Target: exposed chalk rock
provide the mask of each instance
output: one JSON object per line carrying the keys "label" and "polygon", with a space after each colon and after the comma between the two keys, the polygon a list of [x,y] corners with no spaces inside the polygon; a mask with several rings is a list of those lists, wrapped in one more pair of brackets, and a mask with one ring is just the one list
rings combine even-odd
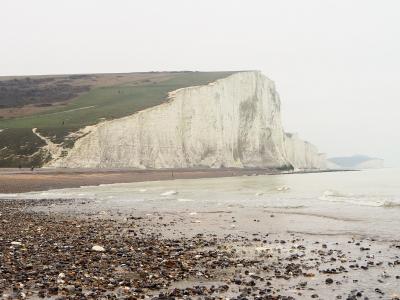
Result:
{"label": "exposed chalk rock", "polygon": [[306,141],[301,140],[298,135],[299,134],[286,133],[285,138],[285,146],[288,160],[295,169],[326,169],[326,155],[322,153],[318,153],[317,147]]}
{"label": "exposed chalk rock", "polygon": [[47,166],[64,167],[117,168],[129,167],[142,168],[238,167],[288,168],[292,166],[300,169],[323,168],[323,164],[315,147],[303,141],[289,137],[283,131],[280,112],[280,101],[273,82],[256,70],[237,73],[204,86],[198,86],[180,89],[170,93],[168,102],[136,113],[130,116],[101,123],[86,129],[87,134],[78,140],[65,156],[59,156],[49,162]]}

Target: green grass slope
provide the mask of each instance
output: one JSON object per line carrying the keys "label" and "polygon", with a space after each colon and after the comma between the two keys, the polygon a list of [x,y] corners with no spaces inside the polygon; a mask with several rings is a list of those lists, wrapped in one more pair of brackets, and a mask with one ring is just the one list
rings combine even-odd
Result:
{"label": "green grass slope", "polygon": [[50,138],[53,142],[60,143],[70,147],[73,145],[73,141],[65,139],[68,134],[86,126],[95,124],[103,120],[108,120],[123,117],[145,109],[165,102],[168,92],[181,88],[192,86],[204,85],[232,74],[234,72],[176,72],[162,80],[155,82],[147,81],[140,84],[127,82],[121,84],[94,88],[62,106],[54,109],[24,117],[4,119],[0,119],[0,146],[0,167],[32,166],[30,165],[40,166],[48,157],[40,149],[45,143],[32,133],[32,128],[37,128],[40,133]]}

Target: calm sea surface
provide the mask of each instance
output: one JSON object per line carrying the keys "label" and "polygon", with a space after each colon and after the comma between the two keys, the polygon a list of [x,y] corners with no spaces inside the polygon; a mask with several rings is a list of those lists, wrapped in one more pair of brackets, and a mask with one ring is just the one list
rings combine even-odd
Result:
{"label": "calm sea surface", "polygon": [[282,226],[271,228],[275,231],[300,232],[312,234],[356,234],[384,240],[400,240],[400,169],[382,169],[354,172],[342,172],[264,176],[251,176],[209,179],[194,179],[106,185],[17,194],[0,194],[0,199],[41,199],[46,198],[91,199],[100,207],[129,211],[131,209],[148,211],[155,210],[163,212],[213,211],[234,210],[239,213],[265,215],[272,213],[282,216]]}

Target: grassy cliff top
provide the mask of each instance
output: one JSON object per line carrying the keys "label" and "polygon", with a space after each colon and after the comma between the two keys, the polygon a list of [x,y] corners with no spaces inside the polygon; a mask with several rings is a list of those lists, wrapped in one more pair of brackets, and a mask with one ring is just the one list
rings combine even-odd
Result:
{"label": "grassy cliff top", "polygon": [[57,143],[67,143],[71,147],[71,141],[64,140],[68,134],[86,126],[95,124],[101,121],[124,117],[144,109],[158,105],[166,101],[168,93],[174,90],[191,86],[204,85],[219,79],[226,77],[236,72],[145,72],[139,73],[68,75],[16,77],[0,77],[0,167],[8,167],[31,164],[33,160],[37,166],[44,158],[31,158],[45,143],[32,133],[32,128],[37,128],[40,133]]}
{"label": "grassy cliff top", "polygon": [[[32,77],[28,80],[23,78],[4,81],[0,80],[0,125],[0,129],[11,128],[33,128],[80,127],[97,123],[102,120],[123,117],[144,109],[161,104],[165,101],[168,92],[181,88],[206,84],[230,75],[234,72],[179,72],[173,73],[157,72],[155,73],[148,73],[85,75],[62,77]],[[16,83],[9,89],[4,82]],[[1,89],[5,95],[8,90],[8,97],[2,97]],[[13,101],[10,100],[13,95],[18,94]]]}

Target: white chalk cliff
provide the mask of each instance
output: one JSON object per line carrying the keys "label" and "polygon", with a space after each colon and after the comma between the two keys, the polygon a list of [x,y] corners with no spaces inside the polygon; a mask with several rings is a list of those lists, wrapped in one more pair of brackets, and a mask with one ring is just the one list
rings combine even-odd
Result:
{"label": "white chalk cliff", "polygon": [[47,166],[68,167],[115,168],[125,167],[142,168],[238,167],[255,167],[282,168],[290,165],[299,169],[325,168],[324,162],[314,146],[299,139],[285,134],[281,124],[280,101],[273,82],[256,70],[236,73],[211,84],[180,89],[170,93],[168,101],[157,106],[149,108],[126,117],[105,122],[86,128],[84,136],[77,140],[73,148],[63,157],[57,157],[49,162]]}
{"label": "white chalk cliff", "polygon": [[292,166],[298,169],[326,169],[326,155],[323,153],[319,153],[317,147],[307,141],[301,140],[297,134],[286,133],[285,142],[285,146],[286,150],[287,158]]}

